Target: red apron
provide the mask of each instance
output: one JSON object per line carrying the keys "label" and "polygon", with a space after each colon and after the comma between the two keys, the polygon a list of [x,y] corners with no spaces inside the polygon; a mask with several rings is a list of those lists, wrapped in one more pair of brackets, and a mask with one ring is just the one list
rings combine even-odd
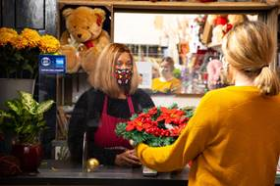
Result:
{"label": "red apron", "polygon": [[[118,137],[115,133],[116,124],[118,123],[127,121],[127,119],[124,119],[111,116],[107,114],[108,102],[108,98],[106,95],[104,100],[102,113],[100,122],[99,123],[99,127],[95,133],[94,136],[94,144],[100,147],[114,149],[121,149],[127,148],[132,149],[132,147],[129,143],[128,141],[121,137]],[[127,100],[130,112],[131,115],[135,113],[131,97],[130,96],[126,98],[128,99]]]}

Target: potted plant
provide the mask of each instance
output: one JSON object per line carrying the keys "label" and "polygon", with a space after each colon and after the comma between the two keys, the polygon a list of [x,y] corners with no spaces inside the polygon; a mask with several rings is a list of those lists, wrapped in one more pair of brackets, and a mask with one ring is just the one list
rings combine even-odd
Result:
{"label": "potted plant", "polygon": [[[118,124],[115,131],[117,135],[129,140],[134,145],[140,143],[144,143],[150,146],[157,147],[170,145],[170,144],[174,143],[179,136],[181,132],[185,127],[192,116],[194,111],[194,107],[177,108],[179,107],[175,104],[168,108],[160,106],[158,107],[154,107],[149,109],[145,109],[142,113],[133,115],[128,122],[123,122]],[[143,176],[154,176],[157,172],[146,167],[143,167]]]}
{"label": "potted plant", "polygon": [[[41,35],[35,30],[27,28],[23,29],[20,33],[11,28],[2,27],[0,30],[0,85],[2,89],[0,93],[0,106],[8,99],[15,98],[17,95],[17,91],[20,90],[28,92],[33,93],[35,85],[35,80],[38,75],[38,68],[39,54],[54,54],[58,53],[60,46],[60,42],[54,37],[50,35]],[[9,85],[13,84],[13,86]]]}
{"label": "potted plant", "polygon": [[44,113],[49,110],[54,102],[53,100],[49,100],[39,103],[33,99],[32,94],[23,91],[19,91],[19,98],[15,98],[11,100],[5,102],[9,110],[0,110],[0,133],[4,134],[10,134],[14,137],[12,149],[12,154],[19,158],[21,165],[22,171],[31,172],[36,171],[40,163],[42,156],[42,148],[39,139],[41,133],[46,127],[46,123],[44,117]]}
{"label": "potted plant", "polygon": [[117,135],[129,140],[133,140],[135,144],[142,143],[148,144],[150,146],[156,147],[169,145],[173,143],[179,136],[181,132],[187,124],[189,120],[192,116],[194,111],[193,107],[178,108],[176,104],[175,104],[168,108],[162,106],[145,109],[142,113],[133,115],[128,122],[123,122],[119,123],[116,127],[116,133]]}

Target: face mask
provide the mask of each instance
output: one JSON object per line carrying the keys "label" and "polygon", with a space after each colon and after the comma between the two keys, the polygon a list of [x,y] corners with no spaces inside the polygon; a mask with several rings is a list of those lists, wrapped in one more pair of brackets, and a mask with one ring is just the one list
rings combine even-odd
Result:
{"label": "face mask", "polygon": [[121,86],[127,85],[131,79],[132,75],[132,71],[127,69],[116,69],[115,72],[115,76],[118,84]]}

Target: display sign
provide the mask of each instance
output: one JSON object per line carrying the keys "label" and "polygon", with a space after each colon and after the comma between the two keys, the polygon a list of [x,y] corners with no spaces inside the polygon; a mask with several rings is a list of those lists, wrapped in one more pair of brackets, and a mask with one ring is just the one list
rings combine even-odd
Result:
{"label": "display sign", "polygon": [[40,55],[39,58],[39,73],[42,74],[65,74],[66,72],[66,59],[64,55]]}

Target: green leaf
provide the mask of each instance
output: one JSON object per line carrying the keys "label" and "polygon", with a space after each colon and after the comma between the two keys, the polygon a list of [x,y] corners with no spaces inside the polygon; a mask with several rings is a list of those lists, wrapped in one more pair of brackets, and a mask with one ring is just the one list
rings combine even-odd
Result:
{"label": "green leaf", "polygon": [[41,103],[37,106],[36,113],[37,114],[41,114],[45,112],[46,111],[51,108],[51,107],[54,102],[53,100],[48,100],[46,101],[45,101]]}
{"label": "green leaf", "polygon": [[178,108],[178,107],[177,103],[173,103],[170,107],[167,108],[172,109]]}
{"label": "green leaf", "polygon": [[138,116],[138,114],[133,114],[130,119],[131,120],[133,120],[137,118]]}
{"label": "green leaf", "polygon": [[119,123],[116,125],[115,132],[117,135],[118,136],[122,136],[126,131],[126,123]]}
{"label": "green leaf", "polygon": [[37,123],[37,128],[39,128],[40,130],[40,127],[43,131],[46,127],[46,122],[45,121],[41,121]]}
{"label": "green leaf", "polygon": [[22,106],[20,102],[18,101],[20,100],[14,99],[16,100],[12,100],[8,101],[5,103],[7,107],[13,111],[18,115],[21,115],[22,113]]}
{"label": "green leaf", "polygon": [[4,127],[6,127],[2,125],[6,125],[9,124],[7,125],[11,124],[8,122],[4,122],[8,119],[14,119],[14,116],[11,114],[3,110],[0,110],[0,128]]}
{"label": "green leaf", "polygon": [[23,107],[25,109],[30,113],[33,114],[35,114],[35,110],[38,104],[33,98],[32,94],[26,92],[20,91],[19,92],[20,96]]}
{"label": "green leaf", "polygon": [[7,102],[8,110],[0,110],[0,131],[4,133],[10,131],[15,134],[16,134],[20,142],[26,142],[31,143],[35,142],[38,138],[41,131],[47,128],[46,125],[45,120],[43,116],[44,112],[53,104],[53,101],[47,101],[40,104],[36,102],[33,98],[31,94],[22,91],[18,93],[20,94],[20,98],[13,99]]}
{"label": "green leaf", "polygon": [[149,108],[144,108],[142,112],[145,113],[149,113],[147,112],[151,109]]}
{"label": "green leaf", "polygon": [[32,74],[34,73],[34,71],[33,67],[29,64],[25,64],[22,68],[23,70],[27,70],[28,71]]}
{"label": "green leaf", "polygon": [[185,113],[186,117],[191,118],[193,116],[195,109],[195,107],[185,107],[182,109]]}

